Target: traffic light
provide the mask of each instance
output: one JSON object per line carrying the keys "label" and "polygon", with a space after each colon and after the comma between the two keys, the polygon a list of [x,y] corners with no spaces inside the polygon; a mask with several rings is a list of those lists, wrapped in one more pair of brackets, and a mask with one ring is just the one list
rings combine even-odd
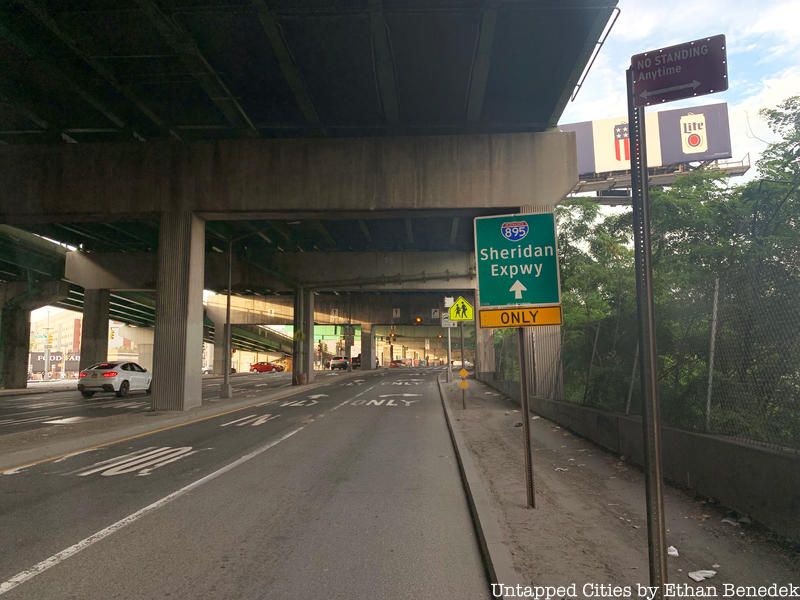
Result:
{"label": "traffic light", "polygon": [[52,345],[53,343],[53,334],[51,333],[50,332],[47,336],[47,342],[48,346]]}
{"label": "traffic light", "polygon": [[417,325],[421,325],[423,322],[423,318],[420,316],[416,316],[414,320],[415,324]]}
{"label": "traffic light", "polygon": [[111,340],[115,339],[116,331],[116,329],[115,328],[111,328],[110,331],[110,338]]}

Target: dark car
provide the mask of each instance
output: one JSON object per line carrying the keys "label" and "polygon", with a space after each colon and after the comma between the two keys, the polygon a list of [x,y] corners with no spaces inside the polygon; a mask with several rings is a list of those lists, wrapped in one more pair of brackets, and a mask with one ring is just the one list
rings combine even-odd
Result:
{"label": "dark car", "polygon": [[360,368],[361,366],[361,355],[352,358],[350,362],[353,369]]}

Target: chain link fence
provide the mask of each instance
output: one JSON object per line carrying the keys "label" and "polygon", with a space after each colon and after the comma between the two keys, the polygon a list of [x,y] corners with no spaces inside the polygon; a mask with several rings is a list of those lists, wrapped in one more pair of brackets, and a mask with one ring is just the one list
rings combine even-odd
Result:
{"label": "chain link fence", "polygon": [[[686,430],[724,435],[777,448],[800,450],[800,279],[774,278],[767,272],[720,276],[709,282],[704,290],[693,289],[693,294],[656,307],[660,400],[665,425]],[[564,327],[562,334],[562,391],[553,398],[613,412],[638,415],[641,411],[636,310],[620,310],[617,314],[579,328]]]}
{"label": "chain link fence", "polygon": [[[664,425],[690,431],[722,435],[800,453],[800,278],[772,277],[767,271],[711,278],[704,287],[656,306],[660,402]],[[554,386],[538,390],[540,397],[574,403],[605,411],[633,415],[641,415],[637,310],[632,302],[619,301],[622,308],[616,314],[573,328],[568,322],[561,330],[560,377]],[[492,384],[511,398],[519,397],[518,343],[515,329],[494,331],[495,370]]]}

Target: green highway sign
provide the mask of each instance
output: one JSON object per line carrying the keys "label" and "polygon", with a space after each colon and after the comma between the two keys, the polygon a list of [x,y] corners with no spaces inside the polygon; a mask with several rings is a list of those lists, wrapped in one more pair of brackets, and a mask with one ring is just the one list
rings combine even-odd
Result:
{"label": "green highway sign", "polygon": [[518,214],[475,218],[474,224],[478,290],[478,303],[481,309],[516,306],[544,306],[560,304],[560,286],[554,215],[550,213],[536,214]]}

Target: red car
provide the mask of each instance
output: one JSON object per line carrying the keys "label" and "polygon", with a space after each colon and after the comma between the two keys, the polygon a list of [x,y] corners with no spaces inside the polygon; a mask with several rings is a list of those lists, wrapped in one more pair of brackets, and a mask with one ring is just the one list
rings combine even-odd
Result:
{"label": "red car", "polygon": [[250,365],[250,372],[257,372],[261,373],[266,372],[280,372],[284,371],[284,367],[280,365],[274,363],[268,362],[259,362]]}

